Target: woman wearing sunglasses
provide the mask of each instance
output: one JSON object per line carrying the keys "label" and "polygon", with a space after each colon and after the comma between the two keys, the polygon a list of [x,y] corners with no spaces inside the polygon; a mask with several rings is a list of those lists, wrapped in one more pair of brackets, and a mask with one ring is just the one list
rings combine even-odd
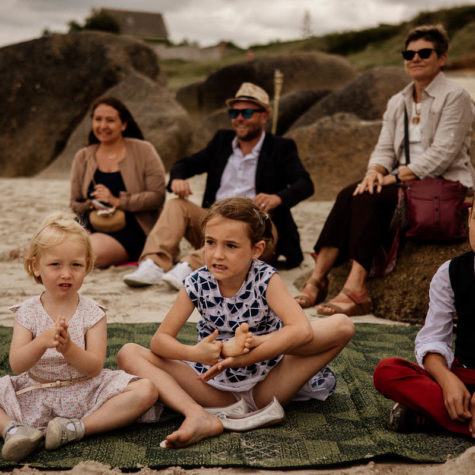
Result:
{"label": "woman wearing sunglasses", "polygon": [[[447,61],[448,37],[442,25],[423,25],[415,28],[408,33],[405,42],[405,49],[402,53],[406,71],[412,82],[389,100],[378,142],[370,158],[367,172],[360,182],[344,188],[339,194],[314,248],[317,256],[312,274],[296,299],[302,307],[308,307],[324,301],[328,290],[328,274],[332,268],[350,258],[351,269],[342,289],[333,299],[318,306],[319,314],[328,315],[341,312],[351,316],[366,314],[371,311],[372,304],[365,284],[376,254],[382,244],[391,243],[390,223],[397,203],[398,182],[440,176],[446,179],[456,181],[468,188],[472,188],[472,170],[469,153],[473,115],[471,98],[465,90],[447,79],[442,71]],[[410,163],[406,164],[404,145],[404,113],[407,109],[410,158]]]}

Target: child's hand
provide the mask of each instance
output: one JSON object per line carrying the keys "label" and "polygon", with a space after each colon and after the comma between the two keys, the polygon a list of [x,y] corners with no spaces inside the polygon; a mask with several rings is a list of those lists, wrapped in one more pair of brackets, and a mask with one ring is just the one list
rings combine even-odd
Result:
{"label": "child's hand", "polygon": [[222,350],[223,343],[220,341],[216,341],[218,334],[219,334],[217,329],[213,333],[204,338],[194,346],[195,351],[194,356],[195,361],[208,365],[212,365],[217,362]]}
{"label": "child's hand", "polygon": [[220,355],[224,358],[235,356],[238,356],[242,354],[248,353],[251,347],[253,336],[251,332],[249,332],[249,327],[247,323],[243,323],[236,329],[234,337],[223,343],[223,347]]}
{"label": "child's hand", "polygon": [[71,342],[69,333],[68,328],[68,323],[64,317],[59,317],[56,323],[57,329],[56,338],[58,343],[56,348],[58,352],[64,354],[69,348]]}
{"label": "child's hand", "polygon": [[450,372],[446,376],[447,379],[441,384],[443,392],[444,402],[446,409],[448,412],[451,419],[461,422],[466,422],[472,418],[472,412],[468,409],[471,409],[471,396],[465,385],[457,376]]}
{"label": "child's hand", "polygon": [[44,346],[45,349],[50,348],[54,348],[58,346],[58,329],[57,322],[55,322],[46,330],[42,333],[37,336],[37,337],[41,342]]}
{"label": "child's hand", "polygon": [[228,357],[215,364],[206,372],[198,377],[199,380],[206,382],[212,379],[227,368],[233,367],[235,359],[234,357]]}

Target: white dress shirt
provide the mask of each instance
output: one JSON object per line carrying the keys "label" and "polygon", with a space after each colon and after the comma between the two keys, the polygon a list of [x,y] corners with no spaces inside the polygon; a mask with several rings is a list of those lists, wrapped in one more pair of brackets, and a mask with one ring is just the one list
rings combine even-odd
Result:
{"label": "white dress shirt", "polygon": [[216,194],[216,200],[220,200],[233,197],[246,197],[252,199],[256,196],[255,182],[257,163],[260,152],[265,136],[265,132],[263,132],[259,140],[250,153],[244,155],[239,147],[237,137],[233,138],[232,145],[233,151],[229,158],[222,175],[220,186]]}
{"label": "white dress shirt", "polygon": [[[415,342],[415,349],[416,359],[419,365],[424,367],[423,360],[427,353],[438,353],[444,357],[449,368],[453,365],[454,355],[452,348],[453,324],[453,316],[455,312],[455,301],[454,292],[450,282],[449,269],[450,259],[440,266],[433,278],[430,285],[429,297],[430,297],[429,307],[424,326],[417,334]],[[474,263],[474,273],[475,271],[475,261]]]}

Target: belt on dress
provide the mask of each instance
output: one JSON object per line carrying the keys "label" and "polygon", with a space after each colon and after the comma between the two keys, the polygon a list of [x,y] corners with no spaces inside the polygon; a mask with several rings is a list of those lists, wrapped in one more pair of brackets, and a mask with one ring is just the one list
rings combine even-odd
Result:
{"label": "belt on dress", "polygon": [[33,390],[45,388],[56,388],[68,386],[91,379],[90,377],[84,376],[85,377],[72,378],[68,380],[59,380],[53,381],[40,378],[31,374],[31,372],[28,372],[28,376],[40,384],[27,387],[20,390],[16,392],[16,396]]}

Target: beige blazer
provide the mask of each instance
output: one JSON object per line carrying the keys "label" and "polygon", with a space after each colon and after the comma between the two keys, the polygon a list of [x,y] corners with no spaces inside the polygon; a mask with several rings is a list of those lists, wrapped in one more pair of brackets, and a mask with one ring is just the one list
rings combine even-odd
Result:
{"label": "beige blazer", "polygon": [[[130,138],[125,138],[126,152],[124,159],[119,162],[119,169],[126,188],[119,196],[120,201],[119,208],[132,213],[147,236],[159,216],[165,199],[165,171],[162,161],[151,143],[141,140]],[[94,144],[80,150],[76,155],[73,162],[71,174],[71,184],[70,205],[73,211],[78,215],[84,214],[89,210],[91,203],[87,195],[88,189],[97,167],[95,156],[98,144]]]}
{"label": "beige blazer", "polygon": [[[470,96],[466,90],[447,79],[441,71],[423,92],[424,107],[422,108],[421,123],[423,124],[421,140],[425,151],[421,157],[410,162],[409,168],[418,178],[435,177],[441,176],[446,179],[459,182],[468,188],[473,188],[473,173],[470,157],[471,134],[474,117],[474,107]],[[383,123],[378,142],[369,160],[369,165],[377,164],[382,165],[389,173],[397,167],[399,154],[404,146],[404,105],[410,117],[412,106],[413,82],[390,99],[383,117]]]}

